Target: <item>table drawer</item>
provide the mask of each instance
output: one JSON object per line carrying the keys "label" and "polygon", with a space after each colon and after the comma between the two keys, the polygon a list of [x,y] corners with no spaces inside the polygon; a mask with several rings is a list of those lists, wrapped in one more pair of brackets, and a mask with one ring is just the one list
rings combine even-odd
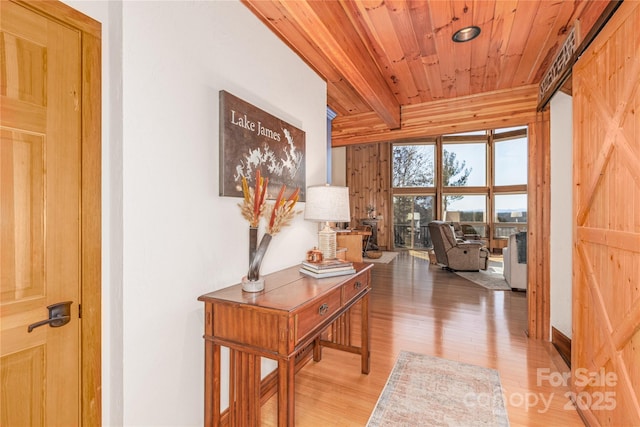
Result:
{"label": "table drawer", "polygon": [[324,321],[341,308],[341,289],[337,288],[318,300],[313,302],[300,310],[297,315],[297,326],[296,343],[303,338],[316,327],[324,322]]}
{"label": "table drawer", "polygon": [[341,287],[343,291],[343,298],[342,303],[345,304],[358,294],[369,286],[368,274],[364,274],[358,276],[346,283]]}

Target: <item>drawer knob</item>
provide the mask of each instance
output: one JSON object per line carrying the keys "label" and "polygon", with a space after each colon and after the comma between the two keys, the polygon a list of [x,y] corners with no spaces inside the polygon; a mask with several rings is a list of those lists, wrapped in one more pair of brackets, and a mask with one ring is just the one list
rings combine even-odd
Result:
{"label": "drawer knob", "polygon": [[354,284],[354,288],[357,290],[361,288],[362,287],[362,283],[360,281],[356,281]]}
{"label": "drawer knob", "polygon": [[320,306],[318,311],[321,316],[325,315],[329,309],[329,305],[326,303],[325,303]]}

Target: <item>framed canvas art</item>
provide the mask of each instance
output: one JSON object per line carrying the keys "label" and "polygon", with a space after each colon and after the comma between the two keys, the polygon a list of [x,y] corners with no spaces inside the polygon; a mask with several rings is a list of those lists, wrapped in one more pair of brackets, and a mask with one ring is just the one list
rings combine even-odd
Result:
{"label": "framed canvas art", "polygon": [[300,187],[300,201],[305,201],[305,132],[286,122],[223,90],[219,92],[220,110],[220,196],[242,197],[242,177],[246,177],[250,187],[254,185],[256,170],[259,169],[261,176],[269,179],[267,191],[270,198],[275,198],[282,185],[287,185],[287,193]]}

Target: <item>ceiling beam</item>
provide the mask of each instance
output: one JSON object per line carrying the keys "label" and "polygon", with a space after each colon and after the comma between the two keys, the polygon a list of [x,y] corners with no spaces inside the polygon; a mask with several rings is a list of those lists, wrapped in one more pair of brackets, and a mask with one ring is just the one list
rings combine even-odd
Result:
{"label": "ceiling beam", "polygon": [[[330,80],[332,73],[318,65],[317,58],[322,56],[325,62],[332,65],[355,90],[380,118],[390,130],[400,128],[400,104],[369,54],[369,49],[354,32],[348,17],[339,2],[326,2],[286,1],[266,2],[262,0],[242,0],[244,4],[310,65],[326,80]],[[305,52],[296,48],[302,40],[306,46],[314,46],[313,59]],[[282,16],[273,16],[274,2]],[[283,19],[291,22],[284,23]]]}
{"label": "ceiling beam", "polygon": [[383,123],[372,113],[366,113],[344,117],[338,117],[332,121],[332,146],[336,147],[357,144],[376,143],[386,141],[404,141],[439,135],[506,127],[521,125],[525,125],[535,120],[538,95],[538,85],[529,85],[522,87],[489,92],[457,98],[440,100],[404,106],[402,110],[402,125],[400,129],[392,130],[385,129]]}

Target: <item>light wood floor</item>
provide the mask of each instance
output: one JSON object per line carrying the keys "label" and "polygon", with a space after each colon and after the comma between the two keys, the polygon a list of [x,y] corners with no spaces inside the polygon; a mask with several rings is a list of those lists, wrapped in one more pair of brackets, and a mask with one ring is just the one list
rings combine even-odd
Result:
{"label": "light wood floor", "polygon": [[[583,426],[580,418],[569,402],[567,386],[552,386],[548,378],[557,379],[569,370],[550,343],[528,339],[526,335],[526,295],[520,292],[487,290],[454,274],[429,265],[427,260],[402,252],[390,264],[375,264],[373,271],[371,299],[371,372],[368,376],[360,374],[360,356],[324,348],[322,361],[309,363],[296,375],[296,426],[364,426],[377,401],[399,352],[403,350],[427,354],[499,370],[511,426]],[[262,408],[263,425],[276,425],[275,413],[276,397],[272,397]]]}

